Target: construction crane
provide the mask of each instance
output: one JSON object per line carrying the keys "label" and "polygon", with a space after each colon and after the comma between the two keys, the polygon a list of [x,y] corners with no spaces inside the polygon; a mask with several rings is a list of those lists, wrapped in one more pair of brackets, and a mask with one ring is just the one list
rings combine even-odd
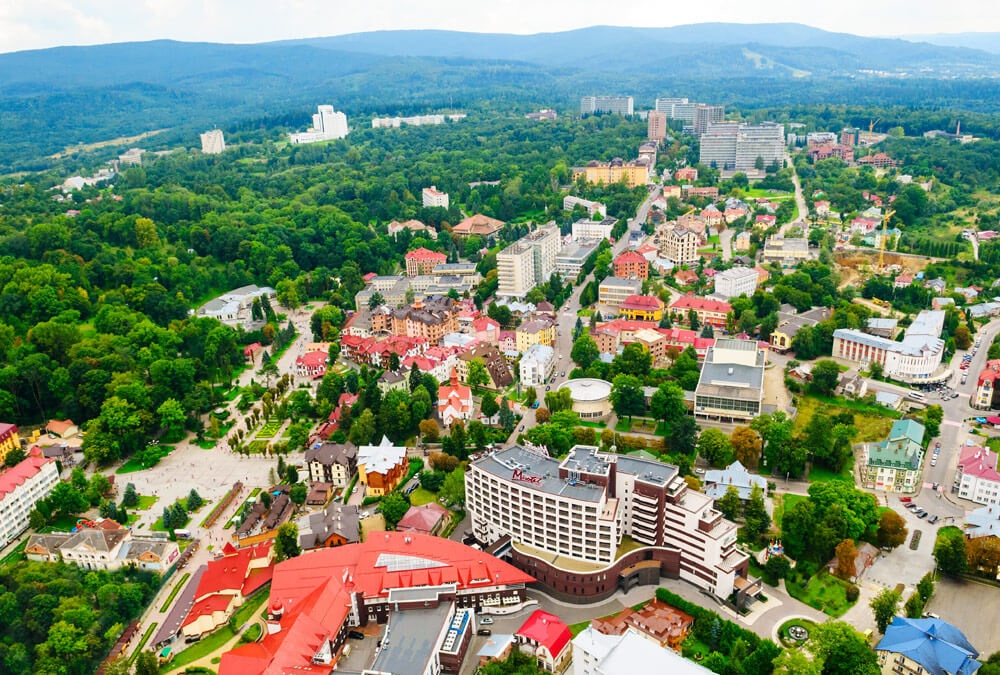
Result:
{"label": "construction crane", "polygon": [[882,118],[877,118],[873,120],[870,120],[869,127],[869,135],[873,134],[873,130],[875,125],[882,121]]}
{"label": "construction crane", "polygon": [[884,261],[884,255],[887,237],[887,226],[891,218],[895,212],[894,210],[888,210],[883,217],[882,230],[882,235],[880,240],[879,253],[879,261],[878,268],[881,273],[885,270]]}

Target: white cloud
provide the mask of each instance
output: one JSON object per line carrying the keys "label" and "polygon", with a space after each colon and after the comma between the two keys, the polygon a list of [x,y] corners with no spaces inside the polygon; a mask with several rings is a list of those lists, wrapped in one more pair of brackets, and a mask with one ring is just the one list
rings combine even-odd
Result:
{"label": "white cloud", "polygon": [[482,32],[536,33],[599,25],[661,26],[710,21],[745,22],[800,22],[835,31],[867,35],[1000,30],[1000,15],[992,0],[965,0],[946,7],[930,0],[839,0],[817,0],[807,6],[799,0],[767,0],[755,3],[744,0],[718,0],[712,3],[665,3],[661,0],[636,0],[626,3],[610,3],[605,0],[495,0],[486,3],[466,0],[289,0],[53,0],[0,0],[0,49],[8,51],[66,44],[87,44],[165,38],[202,41],[249,42],[332,35],[381,29],[436,28]]}

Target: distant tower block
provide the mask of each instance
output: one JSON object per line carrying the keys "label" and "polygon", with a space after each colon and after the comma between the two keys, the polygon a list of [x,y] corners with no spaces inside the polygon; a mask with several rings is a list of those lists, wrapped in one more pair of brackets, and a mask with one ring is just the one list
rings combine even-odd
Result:
{"label": "distant tower block", "polygon": [[221,154],[225,149],[225,144],[222,131],[218,129],[214,129],[200,134],[203,154]]}

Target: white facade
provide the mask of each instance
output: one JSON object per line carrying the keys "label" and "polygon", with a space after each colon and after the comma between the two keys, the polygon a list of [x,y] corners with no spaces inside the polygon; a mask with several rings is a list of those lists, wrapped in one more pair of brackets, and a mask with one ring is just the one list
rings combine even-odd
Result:
{"label": "white facade", "polygon": [[589,239],[598,240],[611,238],[611,232],[617,222],[613,219],[606,218],[601,221],[597,221],[586,219],[582,219],[573,223],[572,228],[572,238],[578,241],[584,239]]}
{"label": "white facade", "polygon": [[214,129],[200,135],[202,150],[203,154],[220,154],[225,151],[225,144],[222,130]]}
{"label": "white facade", "polygon": [[432,114],[428,115],[423,115],[404,117],[394,117],[372,118],[372,128],[398,128],[403,124],[410,126],[435,125],[439,125],[444,123],[446,119],[452,121],[458,121],[465,118],[466,114]]}
{"label": "white facade", "polygon": [[735,267],[718,273],[714,280],[714,289],[715,293],[728,299],[742,295],[752,296],[757,287],[758,279],[758,273],[754,268],[740,267]]}
{"label": "white facade", "polygon": [[939,336],[943,327],[944,311],[925,311],[921,312],[906,331],[904,339],[898,342],[852,329],[839,329],[834,332],[833,356],[865,365],[878,361],[883,367],[886,376],[905,381],[925,380],[935,374],[940,367],[945,345]]}
{"label": "white facade", "polygon": [[555,354],[553,348],[547,345],[535,344],[529,346],[522,356],[519,365],[519,377],[523,387],[543,385],[551,376],[555,367]]}
{"label": "white facade", "polygon": [[1000,503],[1000,474],[997,470],[998,466],[998,458],[997,453],[987,448],[975,446],[963,446],[956,471],[955,483],[959,485],[959,497],[979,504],[990,505]]}
{"label": "white facade", "polygon": [[683,227],[677,227],[662,236],[660,247],[661,255],[676,265],[697,264],[700,258],[698,251],[701,239],[698,234]]}
{"label": "white facade", "polygon": [[588,214],[591,218],[599,214],[603,220],[607,214],[606,205],[599,202],[588,200],[570,195],[565,197],[563,201],[563,209],[566,211],[572,211],[578,205],[583,207],[587,210]]}
{"label": "white facade", "polygon": [[588,626],[572,640],[572,675],[636,675],[640,673],[668,673],[672,675],[709,675],[712,671],[686,659],[681,655],[646,638],[631,628],[621,635],[606,635]]}
{"label": "white facade", "polygon": [[755,169],[758,158],[763,162],[765,168],[776,161],[780,163],[783,159],[785,150],[784,126],[770,121],[755,125],[741,123],[709,123],[705,132],[701,135],[700,148],[700,161],[704,164],[721,169],[744,172]]}
{"label": "white facade", "polygon": [[628,116],[633,115],[634,100],[632,96],[586,96],[581,98],[581,114],[606,113]]}
{"label": "white facade", "polygon": [[290,134],[290,143],[295,144],[303,144],[345,138],[349,132],[347,116],[343,112],[335,111],[332,105],[319,105],[317,113],[312,116],[313,124],[312,128],[304,132]]}
{"label": "white facade", "polygon": [[450,202],[448,193],[439,191],[432,185],[431,187],[422,189],[422,203],[424,207],[440,207],[448,210]]}
{"label": "white facade", "polygon": [[34,456],[29,456],[17,465],[6,470],[0,477],[0,547],[5,546],[28,528],[30,514],[39,500],[46,498],[59,479],[55,460]]}
{"label": "white facade", "polygon": [[556,259],[559,253],[561,240],[558,227],[552,224],[538,228],[497,254],[498,289],[496,297],[522,298],[534,287],[549,280],[556,269]]}

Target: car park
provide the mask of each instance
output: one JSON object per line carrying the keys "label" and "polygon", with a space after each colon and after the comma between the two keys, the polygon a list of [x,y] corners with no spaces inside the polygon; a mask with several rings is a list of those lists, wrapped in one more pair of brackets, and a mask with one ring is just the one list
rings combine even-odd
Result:
{"label": "car park", "polygon": [[932,524],[938,521],[940,517],[936,514],[931,516],[928,520],[928,522]]}
{"label": "car park", "polygon": [[923,519],[921,518],[925,518],[928,516],[928,512],[924,511],[920,511],[922,512],[917,513],[917,517]]}

